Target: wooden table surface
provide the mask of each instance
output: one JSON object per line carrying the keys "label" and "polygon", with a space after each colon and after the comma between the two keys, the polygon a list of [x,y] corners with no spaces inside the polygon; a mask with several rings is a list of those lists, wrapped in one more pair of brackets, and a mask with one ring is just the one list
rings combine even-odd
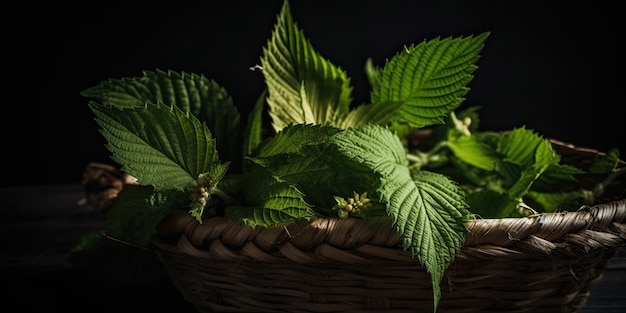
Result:
{"label": "wooden table surface", "polygon": [[[137,310],[141,312],[195,312],[193,306],[184,300],[171,283],[164,269],[151,252],[128,247],[113,246],[109,248],[105,247],[94,251],[77,253],[72,251],[86,234],[98,234],[102,228],[103,216],[88,206],[78,204],[84,193],[79,184],[63,185],[8,187],[0,188],[0,196],[4,218],[0,223],[0,234],[3,245],[0,255],[0,277],[6,290],[2,294],[3,305],[19,312],[113,312]],[[601,281],[593,287],[587,304],[579,313],[609,313],[626,312],[626,248],[622,248],[610,262]]]}

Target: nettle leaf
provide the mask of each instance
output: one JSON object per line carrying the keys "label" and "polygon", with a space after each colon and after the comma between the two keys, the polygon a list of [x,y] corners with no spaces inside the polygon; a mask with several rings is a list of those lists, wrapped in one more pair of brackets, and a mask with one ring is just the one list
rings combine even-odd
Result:
{"label": "nettle leaf", "polygon": [[404,148],[398,137],[390,130],[381,126],[370,125],[358,128],[348,129],[332,137],[330,142],[335,145],[343,157],[352,161],[356,165],[368,168],[372,173],[380,178],[380,185],[377,192],[387,205],[387,212],[391,217],[405,248],[411,251],[413,257],[417,257],[431,275],[436,308],[441,296],[439,284],[445,271],[463,245],[466,231],[465,224],[472,215],[466,210],[467,206],[456,182],[441,174],[409,169]]}
{"label": "nettle leaf", "polygon": [[303,219],[309,219],[317,215],[304,199],[304,195],[292,184],[282,180],[260,166],[255,165],[251,165],[250,170],[244,174],[243,178],[251,183],[243,191],[244,204],[231,205],[227,207],[225,212],[226,216],[235,221],[253,227],[271,227]]}
{"label": "nettle leaf", "polygon": [[458,134],[456,131],[450,130],[450,133],[455,135],[448,136],[448,147],[458,159],[471,165],[486,171],[493,171],[500,160],[500,156],[494,147],[483,141],[478,137],[471,135]]}
{"label": "nettle leaf", "polygon": [[143,247],[147,247],[151,237],[154,233],[157,225],[165,216],[171,212],[172,208],[183,207],[189,199],[184,192],[170,190],[164,191],[155,191],[152,186],[129,185],[125,185],[114,200],[105,220],[104,228],[106,235],[117,240],[133,245]]}
{"label": "nettle leaf", "polygon": [[341,130],[336,127],[307,124],[309,125],[297,124],[287,126],[263,143],[260,147],[256,155],[257,158],[265,158],[278,155],[289,154],[300,154],[304,146],[313,145],[325,142],[333,135]]}
{"label": "nettle leaf", "polygon": [[468,84],[473,78],[472,73],[478,68],[475,64],[479,58],[479,54],[489,33],[485,32],[477,36],[459,37],[437,38],[414,45],[409,46],[387,61],[379,77],[377,84],[371,93],[371,102],[382,105],[392,102],[403,102],[392,122],[397,122],[415,128],[444,123],[444,118],[464,101],[465,94],[469,91]]}
{"label": "nettle leaf", "polygon": [[192,73],[156,70],[157,71],[143,71],[143,76],[137,77],[127,77],[119,79],[109,79],[83,91],[80,95],[93,98],[102,104],[124,108],[139,108],[144,107],[146,103],[163,103],[169,106],[175,106],[185,112],[189,111],[201,121],[206,123],[216,140],[216,148],[220,153],[223,160],[228,160],[238,166],[241,161],[241,146],[242,138],[240,113],[225,89],[218,85],[214,80],[210,80],[204,76]]}
{"label": "nettle leaf", "polygon": [[562,164],[550,164],[546,170],[538,177],[531,187],[531,190],[539,192],[553,192],[558,190],[562,190],[564,186],[577,182],[576,176],[585,172],[581,169],[572,165]]}
{"label": "nettle leaf", "polygon": [[386,126],[372,124],[360,127],[347,129],[337,134],[330,139],[330,143],[336,146],[343,157],[353,162],[362,164],[368,167],[376,169],[380,169],[380,167],[393,167],[397,164],[404,166],[408,166],[408,161],[406,157],[406,151],[400,140],[393,131],[389,130]]}
{"label": "nettle leaf", "polygon": [[350,85],[350,81],[345,72],[320,55],[313,47],[293,20],[289,8],[289,3],[285,1],[279,14],[271,37],[263,50],[263,55],[261,59],[262,70],[269,93],[267,100],[273,127],[277,131],[292,123],[299,124],[309,124],[332,125],[338,118],[342,118],[349,110],[352,89]]}
{"label": "nettle leaf", "polygon": [[219,159],[215,143],[210,131],[193,116],[188,113],[184,113],[180,109],[162,104],[147,104],[141,107],[123,109],[99,104],[95,102],[90,102],[89,106],[96,116],[96,121],[101,128],[101,132],[107,141],[107,147],[112,153],[111,158],[122,166],[122,170],[137,178],[138,182],[143,185],[152,185],[159,189],[185,189],[196,185],[196,179],[200,174],[208,172],[219,163]]}
{"label": "nettle leaf", "polygon": [[[536,181],[550,169],[555,170],[560,158],[553,149],[550,142],[532,131],[521,127],[512,130],[500,136],[496,146],[496,153],[501,159],[497,162],[494,172],[498,173],[501,179],[493,179],[486,186],[487,190],[477,190],[476,194],[468,193],[468,202],[474,212],[484,217],[492,217],[499,218],[507,216],[519,210],[524,203],[523,199],[529,192]],[[559,176],[552,172],[552,179]]]}
{"label": "nettle leaf", "polygon": [[363,104],[356,107],[349,112],[345,117],[345,118],[337,123],[337,127],[344,129],[351,127],[357,127],[369,124],[387,125],[397,113],[399,109],[403,104],[403,102],[389,102],[384,104]]}
{"label": "nettle leaf", "polygon": [[254,163],[264,167],[275,176],[296,186],[306,195],[306,200],[321,211],[331,208],[334,204],[333,195],[353,194],[353,188],[362,189],[372,186],[371,181],[371,173],[358,174],[354,171],[347,171],[340,159],[336,159],[336,152],[330,147],[329,139],[342,130],[331,126],[309,125],[290,125],[265,142],[260,148],[256,157],[251,159]]}
{"label": "nettle leaf", "polygon": [[514,166],[502,167],[511,170],[504,174],[511,178],[515,178],[509,189],[509,195],[513,198],[520,198],[527,193],[535,180],[553,164],[558,164],[560,158],[553,149],[551,143],[531,130],[521,127],[504,134],[498,144],[498,151],[503,157],[502,161]]}
{"label": "nettle leaf", "polygon": [[[228,197],[218,186],[222,180],[229,168],[229,162],[221,164],[217,163],[208,170],[210,171],[198,175],[196,190],[195,188],[191,194],[192,201],[190,205],[189,213],[201,223],[203,222],[204,212],[207,202],[210,202],[212,194],[217,194]],[[203,192],[207,194],[206,198],[204,198]]]}

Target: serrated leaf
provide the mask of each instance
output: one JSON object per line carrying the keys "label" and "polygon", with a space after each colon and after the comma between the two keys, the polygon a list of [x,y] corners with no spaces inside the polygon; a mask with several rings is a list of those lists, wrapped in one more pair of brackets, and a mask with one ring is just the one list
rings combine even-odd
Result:
{"label": "serrated leaf", "polygon": [[337,127],[344,129],[351,127],[357,127],[373,123],[371,124],[385,125],[389,123],[397,113],[398,109],[404,104],[401,102],[387,102],[389,103],[366,104],[360,105],[351,110],[345,117],[345,118],[337,123]]}
{"label": "serrated leaf", "polygon": [[382,126],[369,125],[360,128],[348,129],[332,137],[330,142],[336,145],[342,156],[370,169],[373,175],[380,177],[381,183],[377,191],[381,198],[387,205],[387,212],[391,217],[398,233],[402,239],[404,248],[411,251],[413,257],[417,257],[431,275],[436,308],[441,296],[439,284],[445,271],[463,245],[466,231],[465,225],[471,214],[466,210],[467,206],[456,183],[443,175],[431,172],[410,170],[403,145],[395,134]]}
{"label": "serrated leaf", "polygon": [[357,188],[366,179],[355,179],[351,172],[341,168],[341,161],[333,159],[335,154],[330,148],[328,142],[329,138],[342,130],[331,126],[309,125],[290,125],[265,142],[260,148],[257,156],[250,160],[256,164],[263,167],[277,177],[294,185],[306,195],[307,202],[322,210],[331,209],[333,202],[332,195],[353,191],[349,188]]}
{"label": "serrated leaf", "polygon": [[497,151],[503,155],[503,161],[524,167],[535,163],[535,157],[538,147],[546,140],[531,130],[527,129],[524,127],[520,127],[512,130],[503,135],[498,143]]}
{"label": "serrated leaf", "polygon": [[[440,291],[440,284],[446,270],[460,251],[464,243],[465,235],[467,231],[465,224],[472,216],[467,210],[468,207],[456,183],[443,175],[432,172],[415,170],[410,172],[412,183],[407,180],[403,188],[391,189],[381,191],[382,196],[388,199],[388,209],[393,217],[395,211],[398,216],[396,226],[398,233],[402,235],[405,249],[410,250],[413,257],[417,257],[431,275],[435,308],[438,304],[441,296]],[[406,179],[403,172],[402,178]],[[382,184],[384,188],[388,184]]]}
{"label": "serrated leaf", "polygon": [[185,193],[171,190],[165,191],[155,191],[152,186],[129,185],[125,185],[114,200],[105,220],[104,228],[107,236],[132,245],[143,247],[147,247],[151,237],[154,233],[157,225],[173,208],[183,207],[188,200]]}
{"label": "serrated leaf", "polygon": [[268,195],[256,206],[233,205],[226,208],[226,216],[230,219],[252,227],[272,227],[286,224],[291,222],[313,218],[316,214],[304,200],[303,195],[295,187],[284,182],[278,182],[267,187]]}
{"label": "serrated leaf", "polygon": [[144,107],[146,103],[161,103],[171,106],[176,106],[184,112],[189,111],[201,121],[206,123],[216,140],[216,148],[220,153],[223,160],[232,162],[234,168],[238,168],[241,161],[241,151],[240,147],[242,143],[240,114],[226,90],[205,76],[192,73],[159,70],[154,71],[143,71],[143,76],[137,77],[126,77],[119,79],[109,79],[83,91],[81,95],[95,99],[102,104],[124,108]]}
{"label": "serrated leaf", "polygon": [[371,102],[376,103],[395,102],[399,101],[404,103],[393,121],[402,124],[407,124],[414,128],[420,128],[431,125],[444,123],[444,118],[452,111],[460,105],[469,89],[467,85],[473,78],[472,73],[478,68],[475,64],[479,58],[479,54],[489,33],[485,32],[477,36],[459,37],[437,38],[414,45],[409,46],[391,58],[385,65],[376,88],[371,91]]}
{"label": "serrated leaf", "polygon": [[273,127],[277,131],[292,123],[297,124],[307,124],[332,125],[338,118],[342,117],[348,112],[351,99],[351,92],[350,81],[345,72],[320,55],[314,48],[293,20],[288,2],[285,1],[279,14],[271,37],[264,49],[261,60],[262,70],[269,93],[268,99],[269,111]]}
{"label": "serrated leaf", "polygon": [[198,195],[205,201],[197,201],[197,199],[192,203],[189,213],[197,219],[199,223],[203,223],[204,211],[207,202],[210,202],[212,195],[219,192],[222,196],[221,190],[218,186],[229,168],[229,163],[227,162],[222,164],[217,163],[210,168],[208,172],[202,173],[197,177],[197,185],[198,189],[201,189],[209,196],[205,199],[202,194]]}
{"label": "serrated leaf", "polygon": [[531,187],[531,190],[539,192],[553,192],[558,190],[569,184],[576,182],[576,175],[583,174],[583,170],[574,166],[565,164],[550,164],[546,170],[541,174]]}
{"label": "serrated leaf", "polygon": [[263,143],[260,147],[255,157],[258,158],[265,158],[278,155],[289,154],[299,154],[305,146],[313,145],[325,142],[333,135],[341,130],[337,128],[329,126],[295,124],[287,126]]}
{"label": "serrated leaf", "polygon": [[330,139],[330,143],[336,146],[344,158],[351,160],[356,163],[360,163],[368,167],[376,169],[376,168],[390,166],[397,164],[407,166],[406,152],[402,143],[395,133],[384,126],[370,124],[359,127],[347,129],[337,134]]}
{"label": "serrated leaf", "polygon": [[193,116],[175,107],[171,107],[161,104],[148,104],[143,107],[129,108],[122,109],[90,102],[89,107],[96,116],[96,121],[101,128],[101,132],[107,141],[107,147],[112,153],[111,158],[120,165],[122,170],[137,178],[138,182],[143,185],[152,185],[159,189],[177,189],[181,190],[195,185],[197,177],[201,174],[210,171],[212,167],[219,163],[219,157],[210,131]]}
{"label": "serrated leaf", "polygon": [[450,149],[458,159],[471,165],[486,171],[493,171],[500,160],[500,156],[495,149],[495,148],[480,140],[480,138],[475,136],[456,135],[454,136],[449,136],[448,145]]}
{"label": "serrated leaf", "polygon": [[[501,139],[498,145],[497,151],[503,155],[503,162],[511,164],[516,168],[515,172],[509,171],[506,175],[510,178],[515,177],[508,191],[509,196],[513,199],[519,199],[528,192],[535,180],[553,164],[558,164],[559,158],[549,141],[543,138],[532,131],[521,127],[513,130],[504,135]],[[509,165],[508,169],[514,168]]]}

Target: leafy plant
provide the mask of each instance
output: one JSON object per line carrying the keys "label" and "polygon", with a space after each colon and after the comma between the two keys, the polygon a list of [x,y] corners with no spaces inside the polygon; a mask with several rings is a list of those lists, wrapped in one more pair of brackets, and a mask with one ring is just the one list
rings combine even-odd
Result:
{"label": "leafy plant", "polygon": [[[248,116],[245,126],[238,110],[225,90],[214,81],[199,74],[159,70],[143,72],[142,76],[106,80],[84,91],[83,96],[95,99],[88,102],[115,162],[137,179],[138,185],[125,186],[114,202],[105,226],[109,235],[137,245],[147,245],[159,221],[174,208],[187,207],[200,224],[208,216],[222,215],[250,227],[270,227],[323,217],[346,218],[367,218],[373,216],[389,216],[405,249],[425,267],[431,276],[436,310],[440,297],[440,283],[445,271],[463,246],[467,222],[476,218],[498,218],[573,208],[592,201],[603,192],[568,188],[584,170],[562,163],[549,140],[522,126],[507,132],[479,132],[476,107],[456,112],[464,100],[488,33],[463,37],[435,38],[407,46],[377,68],[369,59],[364,68],[371,84],[370,103],[357,105],[352,104],[350,80],[347,74],[316,51],[291,17],[289,2],[285,1],[260,59],[259,67],[267,87]],[[619,151],[612,151],[593,168],[599,173],[608,174],[617,171]],[[417,147],[408,141],[417,131],[429,131]],[[266,129],[262,119],[269,115],[271,129]]]}

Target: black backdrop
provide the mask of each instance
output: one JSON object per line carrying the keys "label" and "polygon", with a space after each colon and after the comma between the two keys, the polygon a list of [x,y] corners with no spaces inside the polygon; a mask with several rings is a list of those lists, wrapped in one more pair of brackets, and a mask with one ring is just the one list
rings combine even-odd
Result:
{"label": "black backdrop", "polygon": [[[111,163],[92,115],[79,92],[105,79],[140,75],[142,70],[169,69],[203,74],[224,86],[245,114],[263,88],[261,74],[248,69],[257,63],[283,0],[261,1],[208,1],[144,2],[78,1],[60,5],[44,5],[27,2],[4,14],[14,15],[14,22],[5,25],[5,67],[15,71],[4,76],[4,81],[18,81],[18,87],[5,89],[3,120],[5,173],[2,186],[78,183],[87,162],[95,161]],[[618,79],[624,64],[622,52],[618,56],[618,44],[621,40],[617,6],[601,6],[600,2],[567,3],[567,7],[541,5],[526,1],[419,1],[397,0],[365,1],[291,0],[292,14],[318,52],[348,72],[353,84],[355,103],[366,101],[369,93],[363,70],[364,61],[370,56],[379,66],[404,45],[439,36],[460,36],[490,32],[464,106],[481,105],[481,129],[504,130],[524,125],[546,136],[604,151],[615,146],[626,154],[624,139],[624,117],[618,113],[623,104]]]}

